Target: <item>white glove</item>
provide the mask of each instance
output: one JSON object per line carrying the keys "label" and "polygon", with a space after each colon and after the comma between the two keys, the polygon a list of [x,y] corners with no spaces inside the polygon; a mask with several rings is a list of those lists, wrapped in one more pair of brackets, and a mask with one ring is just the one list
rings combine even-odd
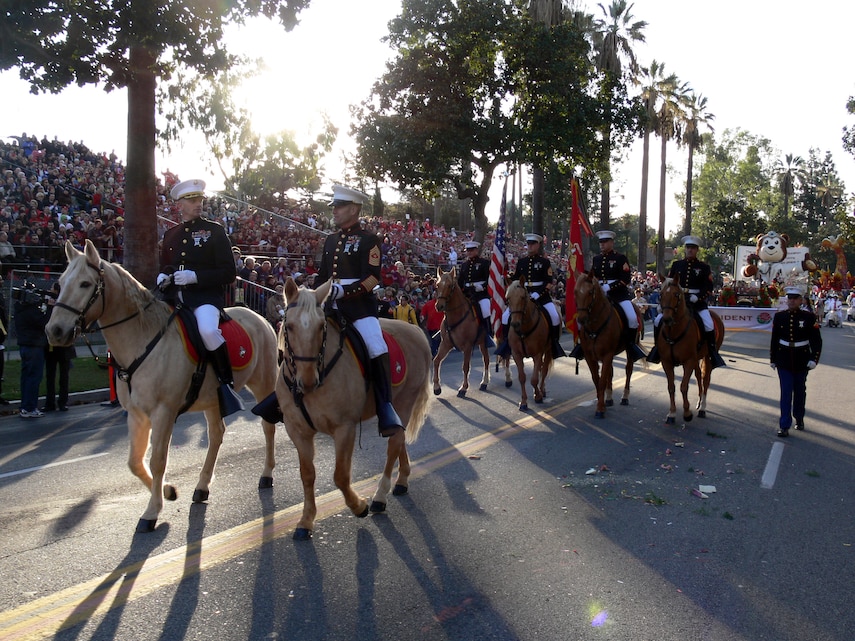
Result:
{"label": "white glove", "polygon": [[285,310],[280,308],[279,310],[278,308],[278,314],[279,316],[284,318],[285,312]]}
{"label": "white glove", "polygon": [[474,288],[476,292],[482,292],[484,291],[484,287],[482,284],[478,283],[474,285]]}
{"label": "white glove", "polygon": [[771,364],[770,362],[770,367],[774,370],[776,370],[777,366],[776,363],[772,362]]}
{"label": "white glove", "polygon": [[532,292],[530,296],[532,300],[538,300],[540,296],[540,293],[536,292]]}
{"label": "white glove", "polygon": [[164,273],[160,273],[157,277],[156,282],[157,286],[159,286],[163,283],[169,279],[169,275],[168,275]]}
{"label": "white glove", "polygon": [[689,299],[691,303],[696,303],[698,302],[698,298],[697,295],[693,294],[692,293],[689,297]]}
{"label": "white glove", "polygon": [[173,275],[173,280],[176,285],[183,286],[194,284],[198,282],[196,272],[189,270],[181,270],[175,272]]}
{"label": "white glove", "polygon": [[609,292],[611,288],[610,284],[606,283],[602,283],[602,288],[605,294]]}
{"label": "white glove", "polygon": [[331,288],[329,298],[330,296],[330,300],[335,301],[343,297],[344,295],[344,289],[342,285],[338,283],[334,283]]}
{"label": "white glove", "polygon": [[817,363],[815,361],[811,360],[809,362],[808,360],[807,366],[808,370],[810,370],[814,369],[817,365]]}

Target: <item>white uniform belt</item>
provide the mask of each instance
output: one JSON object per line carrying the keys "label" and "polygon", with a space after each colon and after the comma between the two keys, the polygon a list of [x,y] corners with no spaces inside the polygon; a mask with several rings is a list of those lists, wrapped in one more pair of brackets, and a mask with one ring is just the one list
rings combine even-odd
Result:
{"label": "white uniform belt", "polygon": [[472,287],[478,285],[485,285],[487,281],[477,281],[473,282],[468,282],[463,285],[466,287]]}
{"label": "white uniform belt", "polygon": [[798,341],[793,342],[784,340],[779,338],[779,343],[784,346],[793,348],[796,347],[804,347],[810,344],[808,340]]}
{"label": "white uniform belt", "polygon": [[692,294],[699,294],[701,290],[697,289],[689,289],[688,288],[687,293]]}
{"label": "white uniform belt", "polygon": [[615,279],[606,281],[605,280],[606,284],[607,284],[611,286],[617,282],[617,279]]}
{"label": "white uniform belt", "polygon": [[535,282],[530,282],[526,283],[526,286],[530,286],[534,287],[543,286],[545,283],[542,281],[537,281]]}
{"label": "white uniform belt", "polygon": [[360,279],[353,278],[349,278],[347,279],[336,279],[335,282],[340,284],[343,285],[349,285],[360,281]]}

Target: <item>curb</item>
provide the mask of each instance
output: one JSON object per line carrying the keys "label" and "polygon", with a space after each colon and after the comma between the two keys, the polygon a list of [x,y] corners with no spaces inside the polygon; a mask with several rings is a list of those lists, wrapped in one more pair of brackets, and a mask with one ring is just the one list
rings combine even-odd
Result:
{"label": "curb", "polygon": [[[78,392],[69,394],[69,407],[106,401],[109,400],[109,388],[100,389]],[[20,400],[9,400],[9,404],[0,406],[0,416],[18,415],[20,411]],[[39,396],[39,406],[42,407],[45,399],[45,396]]]}

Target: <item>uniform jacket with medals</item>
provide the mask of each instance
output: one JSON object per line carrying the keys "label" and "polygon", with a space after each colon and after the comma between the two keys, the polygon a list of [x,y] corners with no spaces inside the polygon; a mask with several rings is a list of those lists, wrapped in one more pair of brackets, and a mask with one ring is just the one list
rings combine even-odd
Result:
{"label": "uniform jacket with medals", "polygon": [[628,286],[631,280],[631,268],[626,256],[611,250],[606,254],[601,253],[593,257],[592,268],[597,278],[602,282],[610,282],[610,288],[607,294],[610,299],[617,302],[632,299]]}
{"label": "uniform jacket with medals", "polygon": [[[473,259],[468,259],[458,266],[458,275],[457,282],[466,296],[472,301],[479,301],[489,297],[489,293],[487,287],[487,283],[489,276],[490,261],[483,258],[477,257]],[[480,285],[480,292],[475,285]]]}
{"label": "uniform jacket with medals", "polygon": [[524,279],[526,288],[530,293],[538,293],[539,297],[536,302],[542,306],[552,301],[547,288],[554,280],[554,275],[549,259],[541,254],[532,256],[528,255],[521,257],[518,261],[514,272],[509,281]]}
{"label": "uniform jacket with medals", "polygon": [[807,363],[811,360],[818,364],[822,347],[822,339],[816,316],[812,313],[802,309],[780,311],[776,313],[773,320],[770,348],[770,362],[775,363],[781,369],[791,371],[807,371]]}
{"label": "uniform jacket with medals", "polygon": [[329,235],[325,241],[322,259],[317,279],[317,283],[323,283],[332,278],[334,282],[343,284],[344,296],[337,301],[337,306],[344,316],[350,319],[356,319],[378,315],[377,300],[373,292],[374,287],[380,283],[381,273],[381,250],[379,238],[374,234],[365,230],[358,224]]}
{"label": "uniform jacket with medals", "polygon": [[236,281],[236,268],[230,242],[223,227],[219,223],[199,218],[183,222],[166,231],[163,238],[160,265],[161,272],[168,272],[170,267],[176,270],[190,270],[195,271],[198,283],[182,287],[182,298],[185,305],[192,308],[198,307],[204,304],[210,304],[219,308],[223,308],[226,287]]}
{"label": "uniform jacket with medals", "polygon": [[696,259],[681,259],[673,262],[667,276],[676,280],[686,294],[695,294],[699,300],[695,303],[690,303],[687,295],[686,299],[688,304],[695,310],[707,309],[707,299],[714,286],[710,265]]}

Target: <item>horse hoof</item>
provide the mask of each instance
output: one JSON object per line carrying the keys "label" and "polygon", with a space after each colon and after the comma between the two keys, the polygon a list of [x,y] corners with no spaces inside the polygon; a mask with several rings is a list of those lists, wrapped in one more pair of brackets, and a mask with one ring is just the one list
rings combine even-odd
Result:
{"label": "horse hoof", "polygon": [[480,391],[487,391],[488,386],[486,385],[488,384],[481,384],[479,388]]}
{"label": "horse hoof", "polygon": [[457,397],[460,398],[465,398],[467,393],[466,390],[459,390],[457,393]]}
{"label": "horse hoof", "polygon": [[542,398],[535,398],[535,403],[538,404],[543,404],[545,401],[544,397],[540,397]]}
{"label": "horse hoof", "polygon": [[522,411],[528,411],[529,408],[528,407],[527,403],[520,403],[519,406],[519,410]]}
{"label": "horse hoof", "polygon": [[614,406],[614,402],[613,399],[608,399],[610,400],[606,400],[605,403],[606,407],[610,407]]}
{"label": "horse hoof", "polygon": [[371,513],[380,513],[385,512],[386,508],[386,503],[378,501],[372,501],[369,509]]}
{"label": "horse hoof", "polygon": [[197,504],[199,503],[203,503],[207,501],[209,497],[209,491],[205,490],[195,489],[192,499],[192,502]]}
{"label": "horse hoof", "polygon": [[506,381],[505,383],[505,387],[508,388],[512,387],[513,383],[510,381]]}
{"label": "horse hoof", "polygon": [[402,496],[408,494],[408,487],[400,484],[396,484],[393,489],[391,493],[395,496]]}
{"label": "horse hoof", "polygon": [[605,412],[603,411],[596,411],[595,414],[595,418],[598,419],[604,419],[605,417]]}
{"label": "horse hoof", "polygon": [[154,531],[157,519],[145,519],[141,518],[138,522],[136,529],[136,533],[149,533]]}
{"label": "horse hoof", "polygon": [[699,418],[706,418],[706,414],[705,410],[699,410],[697,415],[698,415]]}
{"label": "horse hoof", "polygon": [[667,416],[665,423],[668,424],[675,424],[675,418],[670,416],[668,418]]}
{"label": "horse hoof", "polygon": [[433,392],[434,392],[434,395],[439,396],[441,393],[441,388],[435,388]]}
{"label": "horse hoof", "polygon": [[690,413],[690,414],[684,416],[683,418],[685,422],[691,422],[693,418],[693,414]]}
{"label": "horse hoof", "polygon": [[624,398],[622,398],[620,402],[620,405],[624,406],[628,406],[629,404],[629,403],[628,399]]}
{"label": "horse hoof", "polygon": [[310,540],[312,537],[312,530],[307,528],[296,528],[293,534],[293,540],[304,541]]}
{"label": "horse hoof", "polygon": [[369,506],[367,503],[361,513],[355,514],[357,518],[364,518],[368,516],[370,511]]}
{"label": "horse hoof", "polygon": [[168,484],[163,486],[163,498],[169,501],[173,501],[177,500],[178,496],[178,492],[174,485]]}
{"label": "horse hoof", "polygon": [[269,489],[274,487],[273,477],[262,476],[259,480],[258,487],[260,489]]}

